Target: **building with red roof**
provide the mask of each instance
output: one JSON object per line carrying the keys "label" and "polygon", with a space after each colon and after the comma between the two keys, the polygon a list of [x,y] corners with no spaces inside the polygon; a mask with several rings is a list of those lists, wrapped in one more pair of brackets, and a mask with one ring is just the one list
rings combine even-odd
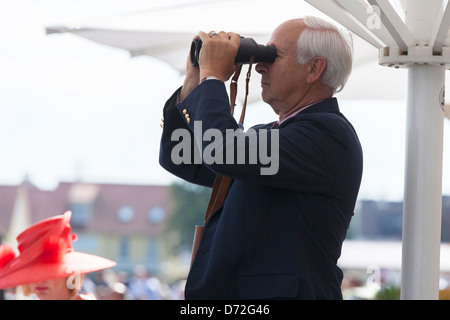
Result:
{"label": "building with red roof", "polygon": [[18,186],[0,186],[0,241],[7,242],[16,247],[15,237],[23,230],[33,223],[49,217],[61,214],[68,210],[72,211],[71,223],[73,232],[77,234],[78,240],[72,244],[77,251],[99,255],[117,262],[117,269],[131,270],[135,266],[139,264],[145,265],[150,271],[158,272],[163,250],[161,236],[171,210],[170,189],[166,186],[87,183],[81,182],[62,182],[53,190],[41,190],[27,181]]}

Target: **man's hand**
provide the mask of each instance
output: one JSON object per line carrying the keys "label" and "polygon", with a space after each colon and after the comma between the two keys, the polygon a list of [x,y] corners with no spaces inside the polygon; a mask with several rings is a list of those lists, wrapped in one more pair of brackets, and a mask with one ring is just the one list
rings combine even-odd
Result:
{"label": "man's hand", "polygon": [[[199,84],[201,78],[200,77],[200,71],[198,66],[192,66],[190,58],[190,53],[187,58],[186,69],[186,75],[183,86],[182,87],[179,98],[180,102],[184,100]],[[199,36],[195,36],[194,40],[199,39]]]}
{"label": "man's hand", "polygon": [[203,43],[199,58],[200,72],[200,79],[206,77],[213,76],[225,82],[232,76],[235,71],[235,67],[234,63],[240,44],[240,35],[232,32],[227,33],[222,31],[211,36],[203,32],[199,32],[199,36]]}
{"label": "man's hand", "polygon": [[181,90],[179,98],[180,102],[184,100],[199,84],[200,80],[206,77],[213,76],[224,82],[228,80],[235,72],[235,67],[234,63],[240,44],[240,34],[221,32],[210,37],[209,34],[202,32],[193,39],[195,40],[200,38],[203,42],[201,51],[200,52],[199,63],[200,67],[192,66],[189,53],[186,65],[186,75],[183,86]]}

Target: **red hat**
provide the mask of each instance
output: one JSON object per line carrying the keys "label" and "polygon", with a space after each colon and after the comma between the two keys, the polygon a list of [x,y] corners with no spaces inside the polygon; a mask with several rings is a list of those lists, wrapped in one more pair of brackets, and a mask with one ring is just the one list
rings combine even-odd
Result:
{"label": "red hat", "polygon": [[7,245],[0,246],[0,289],[49,280],[57,278],[62,278],[102,270],[107,268],[114,267],[116,263],[104,258],[74,251],[72,247],[72,241],[76,241],[76,234],[70,234],[71,229],[70,224],[71,212],[69,211],[61,215],[52,217],[41,221],[33,225],[21,233],[17,238],[20,255],[16,257],[14,250],[11,246]]}

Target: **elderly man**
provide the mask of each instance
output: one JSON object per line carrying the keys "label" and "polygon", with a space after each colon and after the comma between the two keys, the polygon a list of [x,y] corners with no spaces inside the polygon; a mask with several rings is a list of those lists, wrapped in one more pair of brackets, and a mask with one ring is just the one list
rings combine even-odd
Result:
{"label": "elderly man", "polygon": [[[187,299],[342,299],[340,287],[343,275],[337,263],[353,212],[362,177],[362,150],[356,133],[349,121],[341,114],[334,93],[342,89],[351,71],[352,59],[352,44],[336,26],[317,18],[307,17],[284,22],[274,31],[268,44],[276,46],[277,56],[273,63],[259,62],[255,68],[262,76],[262,98],[279,117],[278,121],[253,127],[253,141],[276,155],[277,169],[264,175],[261,170],[268,164],[260,159],[249,161],[252,142],[244,145],[224,137],[231,131],[239,132],[239,126],[231,114],[224,81],[228,80],[235,70],[234,61],[240,42],[240,36],[234,33],[198,33],[203,45],[200,55],[199,68],[188,65],[184,84],[168,101],[164,108],[164,123],[160,153],[160,164],[170,172],[190,182],[211,187],[217,174],[233,178],[223,205],[216,211],[205,227],[203,238],[188,277],[185,292]],[[223,152],[244,152],[246,162],[208,161],[174,161],[174,149],[179,145],[180,129],[189,130],[192,139],[188,139],[194,154],[197,147],[201,153],[212,147],[203,134],[212,129],[223,134],[223,140],[214,143],[228,143]]]}

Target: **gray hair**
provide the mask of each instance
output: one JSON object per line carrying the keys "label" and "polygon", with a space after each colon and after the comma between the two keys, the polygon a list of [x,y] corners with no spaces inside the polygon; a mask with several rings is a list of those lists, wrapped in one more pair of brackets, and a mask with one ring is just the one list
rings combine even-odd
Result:
{"label": "gray hair", "polygon": [[327,66],[325,71],[322,75],[320,80],[322,84],[332,89],[333,93],[340,92],[344,87],[349,77],[352,70],[353,50],[353,41],[350,33],[346,32],[349,36],[346,38],[344,32],[336,26],[329,22],[317,17],[305,17],[304,22],[307,27],[300,36],[298,42],[298,62],[304,65],[308,64],[314,57],[321,57],[325,58],[327,62]]}

